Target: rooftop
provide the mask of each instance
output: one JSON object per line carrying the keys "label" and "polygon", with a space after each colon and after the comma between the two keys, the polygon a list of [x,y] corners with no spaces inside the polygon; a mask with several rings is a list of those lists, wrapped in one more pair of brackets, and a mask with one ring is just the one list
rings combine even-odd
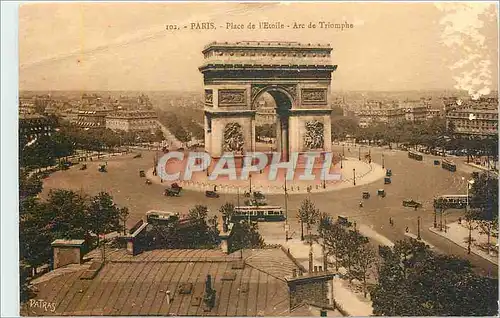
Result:
{"label": "rooftop", "polygon": [[[27,314],[33,315],[170,315],[255,316],[289,316],[289,291],[284,277],[291,274],[296,267],[281,249],[244,250],[242,255],[246,265],[242,268],[234,265],[240,261],[240,252],[227,255],[218,250],[158,250],[148,251],[136,256],[127,255],[124,248],[106,252],[107,263],[93,280],[83,280],[79,278],[89,266],[82,265],[72,270],[61,268],[54,271],[66,271],[47,280],[38,280],[36,286],[39,291],[36,298],[55,303],[56,307],[55,312],[46,312],[41,308],[30,308]],[[204,312],[203,299],[206,278],[209,273],[212,277],[213,286],[216,291],[216,305],[210,312]],[[180,286],[191,288],[190,293],[180,293]],[[89,257],[99,258],[100,251],[90,252]],[[170,291],[172,301],[167,304],[166,291]]]}

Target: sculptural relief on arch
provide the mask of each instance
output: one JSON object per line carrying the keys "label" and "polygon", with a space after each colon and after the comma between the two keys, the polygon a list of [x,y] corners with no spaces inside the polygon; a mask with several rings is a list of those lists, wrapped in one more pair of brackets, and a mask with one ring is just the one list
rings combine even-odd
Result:
{"label": "sculptural relief on arch", "polygon": [[236,154],[256,151],[255,130],[256,102],[261,95],[266,93],[272,96],[276,105],[276,141],[277,151],[281,152],[286,159],[291,152],[320,151],[331,152],[331,108],[329,99],[332,73],[338,67],[330,61],[332,48],[327,44],[303,44],[296,42],[250,42],[222,43],[215,42],[207,45],[203,51],[205,62],[199,69],[204,78],[205,94],[205,150],[214,158],[218,158],[225,152],[231,151]]}

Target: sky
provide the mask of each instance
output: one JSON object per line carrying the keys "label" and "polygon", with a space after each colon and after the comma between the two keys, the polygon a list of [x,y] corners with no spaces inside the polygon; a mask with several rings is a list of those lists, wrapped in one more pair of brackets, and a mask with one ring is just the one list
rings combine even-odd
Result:
{"label": "sky", "polygon": [[[473,94],[483,94],[498,87],[498,5],[490,3],[303,3],[63,3],[23,4],[19,10],[19,54],[20,90],[131,90],[202,91],[203,79],[197,68],[203,64],[202,48],[210,42],[255,41],[292,41],[329,44],[333,47],[331,62],[339,66],[333,77],[332,87],[333,91],[366,90],[398,91],[406,90],[461,89]],[[229,30],[219,27],[229,22],[247,24],[261,21],[280,22],[287,24],[326,21],[334,23],[347,22],[355,26],[351,29],[258,30]],[[215,22],[217,30],[165,30],[166,24],[189,25],[193,22]]]}

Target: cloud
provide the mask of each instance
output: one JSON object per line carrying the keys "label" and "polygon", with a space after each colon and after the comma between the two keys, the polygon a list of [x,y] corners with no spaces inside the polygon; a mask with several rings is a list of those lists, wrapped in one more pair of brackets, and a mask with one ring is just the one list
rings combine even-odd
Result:
{"label": "cloud", "polygon": [[487,53],[486,37],[483,33],[485,25],[485,21],[490,22],[497,19],[494,13],[495,4],[489,3],[472,3],[463,2],[459,3],[436,3],[435,5],[444,15],[439,23],[444,27],[441,36],[441,40],[443,45],[457,52],[459,56],[455,63],[449,65],[450,70],[456,75],[452,77],[456,82],[455,88],[461,90],[466,90],[470,96],[476,99],[491,92],[492,78],[491,66],[492,66],[491,58]]}

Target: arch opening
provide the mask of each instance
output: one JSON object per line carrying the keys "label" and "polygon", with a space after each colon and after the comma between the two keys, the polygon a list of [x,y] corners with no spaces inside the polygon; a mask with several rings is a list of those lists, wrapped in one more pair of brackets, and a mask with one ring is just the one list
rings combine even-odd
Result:
{"label": "arch opening", "polygon": [[252,108],[256,110],[256,134],[255,138],[261,143],[260,147],[266,149],[265,143],[270,143],[268,150],[280,152],[283,160],[289,161],[290,145],[289,120],[292,103],[291,97],[279,88],[269,88],[261,92],[255,100]]}

